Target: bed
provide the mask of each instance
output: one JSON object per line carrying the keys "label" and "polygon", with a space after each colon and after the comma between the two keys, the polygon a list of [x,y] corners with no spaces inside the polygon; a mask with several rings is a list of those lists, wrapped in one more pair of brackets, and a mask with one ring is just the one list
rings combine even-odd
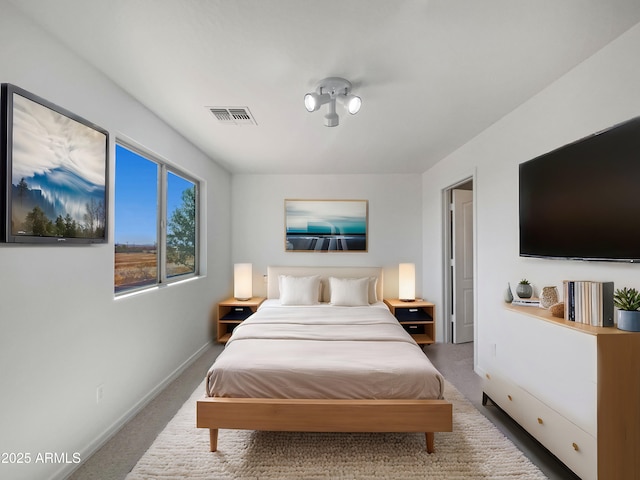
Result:
{"label": "bed", "polygon": [[382,270],[377,267],[268,267],[268,298],[256,312],[235,329],[225,348],[207,373],[205,397],[197,402],[197,427],[210,429],[210,450],[217,451],[218,429],[240,429],[278,431],[343,432],[425,432],[427,452],[434,452],[434,432],[452,431],[452,405],[443,398],[444,380],[411,337],[400,325],[382,302]]}

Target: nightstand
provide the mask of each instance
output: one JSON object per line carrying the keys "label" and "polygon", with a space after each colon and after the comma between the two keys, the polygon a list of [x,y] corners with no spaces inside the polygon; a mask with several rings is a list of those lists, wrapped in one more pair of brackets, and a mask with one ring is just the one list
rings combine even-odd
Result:
{"label": "nightstand", "polygon": [[403,327],[413,338],[420,345],[435,343],[435,304],[420,300],[408,302],[397,299],[384,299],[384,303],[388,306],[391,312],[398,320]]}
{"label": "nightstand", "polygon": [[254,297],[248,300],[243,301],[231,298],[219,303],[217,307],[217,341],[220,343],[226,343],[229,339],[234,328],[255,312],[265,299],[261,297]]}

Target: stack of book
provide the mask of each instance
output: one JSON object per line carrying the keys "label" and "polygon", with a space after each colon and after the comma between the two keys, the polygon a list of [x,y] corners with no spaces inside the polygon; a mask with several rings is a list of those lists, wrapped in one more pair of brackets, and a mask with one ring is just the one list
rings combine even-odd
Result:
{"label": "stack of book", "polygon": [[522,306],[540,307],[540,302],[539,298],[535,297],[531,297],[533,298],[515,298],[512,302],[513,305]]}
{"label": "stack of book", "polygon": [[613,298],[614,290],[614,282],[574,281],[565,280],[563,282],[565,305],[565,319],[579,323],[595,326],[613,326],[614,310]]}

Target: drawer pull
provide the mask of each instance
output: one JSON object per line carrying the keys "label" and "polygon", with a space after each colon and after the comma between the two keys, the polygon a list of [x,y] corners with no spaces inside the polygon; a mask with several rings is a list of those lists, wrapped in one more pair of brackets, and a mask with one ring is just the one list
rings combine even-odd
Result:
{"label": "drawer pull", "polygon": [[572,446],[575,451],[579,451],[579,447],[575,442],[571,444],[573,445]]}
{"label": "drawer pull", "polygon": [[538,416],[537,420],[539,424],[543,424],[543,420],[539,417]]}
{"label": "drawer pull", "polygon": [[507,395],[508,398],[511,402],[513,400],[511,395]]}

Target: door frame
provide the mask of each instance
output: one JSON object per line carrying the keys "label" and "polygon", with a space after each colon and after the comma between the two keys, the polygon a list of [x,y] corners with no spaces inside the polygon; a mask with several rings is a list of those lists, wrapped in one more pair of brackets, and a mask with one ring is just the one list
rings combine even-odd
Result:
{"label": "door frame", "polygon": [[474,335],[474,367],[477,360],[477,339],[478,335],[477,320],[478,305],[477,282],[477,195],[477,189],[476,170],[472,174],[450,185],[442,190],[443,240],[443,310],[443,339],[444,343],[452,343],[453,339],[452,324],[451,320],[453,296],[452,277],[450,262],[452,255],[452,244],[451,240],[452,226],[450,207],[452,195],[451,191],[469,182],[472,182],[473,202],[473,271]]}

